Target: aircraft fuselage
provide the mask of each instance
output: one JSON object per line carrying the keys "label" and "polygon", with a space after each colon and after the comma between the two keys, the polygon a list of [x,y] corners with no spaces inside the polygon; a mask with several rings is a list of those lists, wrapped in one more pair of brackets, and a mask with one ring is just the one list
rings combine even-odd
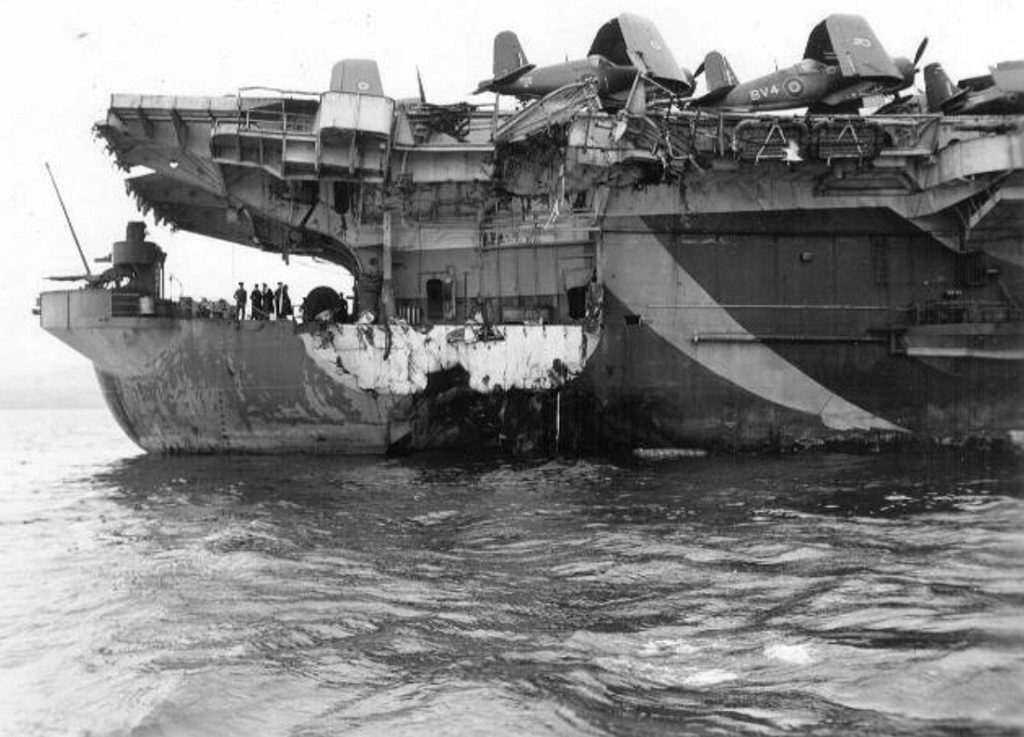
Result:
{"label": "aircraft fuselage", "polygon": [[595,55],[584,59],[570,61],[536,68],[511,82],[492,86],[494,92],[522,97],[541,97],[568,84],[583,81],[589,78],[595,79],[598,86],[598,94],[603,97],[627,90],[631,87],[637,75],[637,69],[632,66],[614,64],[604,57]]}
{"label": "aircraft fuselage", "polygon": [[839,90],[845,85],[849,85],[849,80],[844,80],[837,67],[812,60],[805,60],[792,66],[737,85],[725,97],[702,106],[716,108],[733,108],[745,110],[779,110],[807,106]]}
{"label": "aircraft fuselage", "polygon": [[722,98],[698,104],[699,107],[748,111],[767,110],[780,110],[820,105],[840,105],[857,101],[866,96],[876,94],[891,94],[909,85],[905,81],[886,77],[875,78],[863,77],[853,80],[843,76],[839,67],[810,59],[806,59],[792,66],[735,86]]}

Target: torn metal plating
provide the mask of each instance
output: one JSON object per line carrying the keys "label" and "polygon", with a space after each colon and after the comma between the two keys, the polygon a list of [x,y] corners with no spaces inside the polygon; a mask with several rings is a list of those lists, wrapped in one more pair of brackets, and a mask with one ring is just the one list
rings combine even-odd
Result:
{"label": "torn metal plating", "polygon": [[384,325],[332,324],[319,333],[306,333],[301,335],[306,352],[322,369],[341,383],[361,389],[400,395],[407,395],[425,391],[430,374],[461,367],[468,375],[468,387],[482,394],[503,388],[542,391],[558,388],[581,373],[600,340],[600,333],[588,330],[582,325],[436,325],[428,329],[418,329],[399,321]]}

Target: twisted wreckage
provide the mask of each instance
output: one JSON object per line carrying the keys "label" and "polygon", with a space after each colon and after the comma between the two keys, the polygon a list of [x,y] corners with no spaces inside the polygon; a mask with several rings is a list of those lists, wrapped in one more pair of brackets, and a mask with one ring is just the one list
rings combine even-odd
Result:
{"label": "twisted wreckage", "polygon": [[40,295],[41,325],[93,361],[108,404],[127,434],[146,450],[168,452],[369,452],[483,443],[565,449],[583,446],[757,448],[861,440],[872,443],[902,438],[1007,440],[1024,432],[1024,118],[926,115],[764,115],[692,109],[651,79],[639,79],[640,94],[620,109],[605,110],[592,81],[568,84],[518,110],[387,98],[373,62],[352,60],[336,65],[329,91],[316,95],[267,92],[226,97],[113,96],[106,121],[96,127],[120,166],[150,169],[127,184],[141,205],[177,228],[290,256],[317,256],[355,275],[358,322],[330,320],[332,290],[321,290],[305,321],[249,321],[202,313],[189,301],[164,298],[161,252],[135,223],[111,254],[116,280]]}

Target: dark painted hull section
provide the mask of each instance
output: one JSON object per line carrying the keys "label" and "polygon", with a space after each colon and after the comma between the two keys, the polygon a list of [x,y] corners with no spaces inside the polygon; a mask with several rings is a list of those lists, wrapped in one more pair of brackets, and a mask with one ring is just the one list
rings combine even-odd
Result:
{"label": "dark painted hull section", "polygon": [[622,321],[622,328],[609,328],[587,374],[602,407],[604,443],[636,447],[697,447],[720,450],[786,450],[806,447],[922,443],[1006,442],[1012,432],[1024,428],[1023,388],[1019,363],[960,360],[949,370],[902,356],[891,356],[883,345],[844,346],[837,350],[810,345],[779,352],[831,389],[910,432],[884,429],[845,430],[826,427],[817,416],[783,407],[720,377],[695,360],[683,355],[647,325],[625,325],[626,312],[620,306],[609,309],[609,322]]}
{"label": "dark painted hull section", "polygon": [[[860,439],[870,443],[913,438],[942,441],[1005,440],[1024,427],[1024,373],[1021,360],[909,356],[900,341],[909,306],[955,287],[963,271],[957,255],[918,235],[894,235],[881,215],[872,222],[887,236],[857,231],[856,223],[847,222],[845,234],[800,232],[801,215],[795,212],[787,233],[697,233],[685,229],[693,223],[677,216],[608,218],[603,238],[606,297],[606,336],[587,374],[606,408],[606,422],[632,445],[695,445],[728,448],[786,447]],[[1000,263],[1003,284],[973,284],[976,292],[988,291],[996,299],[1006,282],[1020,283],[1020,269]]]}

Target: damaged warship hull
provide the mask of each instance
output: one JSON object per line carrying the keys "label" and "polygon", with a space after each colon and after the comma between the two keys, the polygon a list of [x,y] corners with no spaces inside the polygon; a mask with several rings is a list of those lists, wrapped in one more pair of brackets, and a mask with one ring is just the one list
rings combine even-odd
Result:
{"label": "damaged warship hull", "polygon": [[605,111],[586,83],[558,91],[516,112],[392,101],[372,82],[356,92],[342,87],[309,97],[178,98],[117,95],[98,132],[123,168],[145,165],[151,172],[128,180],[141,205],[176,227],[292,256],[314,256],[335,262],[356,277],[360,320],[258,321],[195,313],[194,305],[163,299],[160,279],[42,294],[42,326],[94,361],[110,410],[141,447],[158,452],[365,452],[475,445],[552,450],[654,447],[789,448],[832,443],[1019,441],[1024,431],[1024,128],[1019,117],[945,118],[939,115],[780,117],[694,112],[661,98],[642,110]]}
{"label": "damaged warship hull", "polygon": [[93,361],[108,406],[125,433],[145,450],[168,453],[289,452],[334,453],[381,453],[389,450],[507,443],[510,449],[525,450],[555,441],[547,417],[554,394],[579,374],[597,339],[577,326],[502,326],[485,335],[471,327],[437,325],[426,331],[400,326],[313,323],[302,327],[288,321],[205,319],[112,315],[111,293],[100,290],[48,293],[41,298],[45,326]]}

